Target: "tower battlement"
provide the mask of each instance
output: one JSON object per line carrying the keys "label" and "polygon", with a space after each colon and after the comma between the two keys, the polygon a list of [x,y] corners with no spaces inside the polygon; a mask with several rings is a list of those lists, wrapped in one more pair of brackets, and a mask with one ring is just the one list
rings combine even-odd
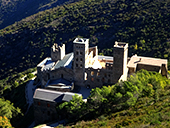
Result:
{"label": "tower battlement", "polygon": [[62,60],[65,55],[65,44],[62,44],[61,46],[55,43],[54,44],[51,48],[51,55],[52,61],[55,61]]}
{"label": "tower battlement", "polygon": [[115,41],[114,47],[116,48],[120,48],[127,49],[128,48],[128,44],[127,43],[119,42]]}
{"label": "tower battlement", "polygon": [[89,43],[89,39],[85,38],[76,38],[73,42],[73,43],[77,43],[84,44]]}

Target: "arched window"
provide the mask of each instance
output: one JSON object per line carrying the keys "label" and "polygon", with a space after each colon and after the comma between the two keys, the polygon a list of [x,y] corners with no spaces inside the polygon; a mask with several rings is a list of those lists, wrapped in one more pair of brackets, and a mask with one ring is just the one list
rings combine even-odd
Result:
{"label": "arched window", "polygon": [[91,76],[95,75],[94,74],[94,71],[91,71]]}
{"label": "arched window", "polygon": [[86,71],[85,74],[85,79],[86,81],[88,77]]}
{"label": "arched window", "polygon": [[61,78],[63,78],[63,74],[61,74]]}

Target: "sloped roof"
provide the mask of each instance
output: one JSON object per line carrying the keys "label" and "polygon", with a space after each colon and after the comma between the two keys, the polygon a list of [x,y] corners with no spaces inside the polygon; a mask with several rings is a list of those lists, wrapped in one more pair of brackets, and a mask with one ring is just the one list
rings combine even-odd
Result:
{"label": "sloped roof", "polygon": [[46,62],[45,61],[44,68],[42,69],[46,70],[47,69],[51,69],[54,65],[55,62],[52,61],[50,57]]}
{"label": "sloped roof", "polygon": [[53,102],[62,102],[62,99],[64,95],[62,92],[55,91],[44,89],[36,89],[35,94],[34,92],[34,97],[32,98],[36,99],[48,101]]}
{"label": "sloped roof", "polygon": [[167,65],[167,60],[165,59],[154,58],[148,57],[144,57],[135,55],[133,56],[132,56],[128,64],[128,67],[132,68],[136,68],[137,63],[138,64],[140,64],[149,65],[162,67],[160,66],[163,64]]}
{"label": "sloped roof", "polygon": [[71,68],[71,64],[73,59],[73,55],[74,57],[73,53],[68,53],[70,54],[65,55],[63,59],[58,61],[56,65],[55,64],[55,69],[62,67],[66,67]]}
{"label": "sloped roof", "polygon": [[80,95],[78,96],[83,96],[81,94],[69,92],[65,92],[65,94],[62,100],[64,101],[68,101],[67,102],[73,99],[71,98],[76,95],[74,94]]}
{"label": "sloped roof", "polygon": [[52,59],[48,57],[46,58],[36,66],[39,67],[43,67],[43,70],[48,70],[53,68],[55,64],[55,62],[51,60]]}
{"label": "sloped roof", "polygon": [[111,56],[104,56],[98,55],[98,59],[101,60],[106,59],[104,60],[109,60],[113,61],[113,57]]}
{"label": "sloped roof", "polygon": [[72,97],[76,94],[80,96],[82,96],[81,94],[69,92],[62,92],[56,91],[45,89],[39,89],[41,88],[37,89],[36,90],[34,94],[34,97],[33,98],[35,99],[47,101],[53,102],[57,102],[68,101],[72,100]]}

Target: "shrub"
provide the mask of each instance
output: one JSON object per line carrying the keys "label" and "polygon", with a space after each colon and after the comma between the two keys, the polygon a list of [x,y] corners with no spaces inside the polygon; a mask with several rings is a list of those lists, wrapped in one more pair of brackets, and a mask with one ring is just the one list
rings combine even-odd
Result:
{"label": "shrub", "polygon": [[30,72],[27,76],[27,78],[31,79],[32,78],[35,76],[31,73]]}
{"label": "shrub", "polygon": [[0,128],[12,128],[12,126],[8,118],[4,116],[0,116]]}

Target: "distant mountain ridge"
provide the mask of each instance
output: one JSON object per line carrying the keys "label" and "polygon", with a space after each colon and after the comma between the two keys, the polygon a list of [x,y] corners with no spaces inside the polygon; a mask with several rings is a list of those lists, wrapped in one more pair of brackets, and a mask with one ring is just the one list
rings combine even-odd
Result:
{"label": "distant mountain ridge", "polygon": [[49,9],[55,7],[59,5],[61,5],[67,2],[72,2],[75,0],[1,0],[0,3],[0,29],[5,28],[5,27],[14,23],[18,21],[22,20],[22,19],[37,13],[40,11],[45,11],[43,10]]}

